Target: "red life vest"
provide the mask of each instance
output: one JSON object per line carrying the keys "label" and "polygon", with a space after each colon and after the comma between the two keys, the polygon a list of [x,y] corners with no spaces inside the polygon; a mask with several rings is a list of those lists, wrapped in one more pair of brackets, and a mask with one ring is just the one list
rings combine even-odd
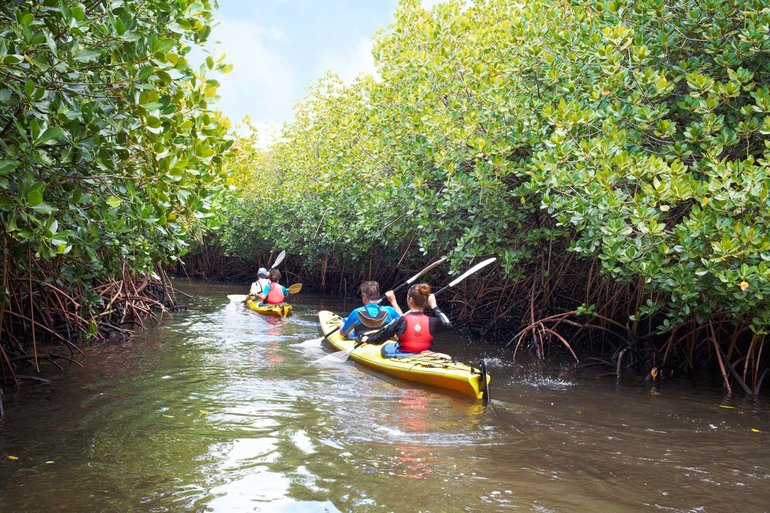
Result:
{"label": "red life vest", "polygon": [[429,324],[429,318],[426,314],[406,313],[403,317],[406,323],[406,327],[403,334],[399,335],[399,350],[403,352],[419,353],[429,349],[433,338],[430,333]]}
{"label": "red life vest", "polygon": [[272,304],[279,304],[284,302],[285,296],[283,292],[282,287],[279,283],[271,282],[270,285],[270,289],[265,300],[265,303]]}

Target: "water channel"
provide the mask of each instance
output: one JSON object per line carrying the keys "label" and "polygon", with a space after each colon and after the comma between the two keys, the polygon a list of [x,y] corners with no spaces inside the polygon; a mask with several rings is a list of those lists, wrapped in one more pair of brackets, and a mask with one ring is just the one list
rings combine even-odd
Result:
{"label": "water channel", "polygon": [[0,513],[53,512],[531,512],[770,512],[770,411],[766,400],[731,399],[675,381],[653,390],[637,379],[618,386],[605,380],[565,373],[538,374],[511,362],[510,350],[482,348],[453,334],[439,339],[440,349],[472,364],[487,357],[492,378],[492,402],[489,408],[467,398],[377,375],[353,363],[317,362],[331,350],[318,343],[317,310],[347,311],[353,306],[300,294],[292,318],[267,318],[227,302],[226,294],[243,292],[227,285],[184,283],[180,287],[193,295],[189,309],[124,343],[92,347],[84,367],[52,372],[53,386],[31,385],[5,402],[7,419],[0,429]]}

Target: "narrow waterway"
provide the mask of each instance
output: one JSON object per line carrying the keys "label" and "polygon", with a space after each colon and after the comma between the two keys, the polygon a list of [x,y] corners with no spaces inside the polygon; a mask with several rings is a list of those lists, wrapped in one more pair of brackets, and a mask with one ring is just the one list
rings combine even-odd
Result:
{"label": "narrow waterway", "polygon": [[268,318],[226,302],[226,294],[242,292],[224,285],[181,284],[192,296],[189,309],[123,344],[107,344],[91,349],[85,367],[52,373],[55,385],[28,385],[20,395],[6,398],[6,423],[0,427],[0,513],[61,512],[493,512],[506,511],[567,512],[770,512],[770,414],[767,401],[728,400],[715,391],[700,391],[683,383],[666,383],[658,390],[633,382],[619,386],[594,378],[551,375],[539,376],[510,362],[510,352],[486,351],[459,337],[442,337],[439,348],[473,364],[486,356],[492,376],[492,404],[487,408],[467,398],[377,375],[351,363],[317,362],[331,350],[318,343],[317,310],[345,311],[353,307],[299,295],[292,318]]}

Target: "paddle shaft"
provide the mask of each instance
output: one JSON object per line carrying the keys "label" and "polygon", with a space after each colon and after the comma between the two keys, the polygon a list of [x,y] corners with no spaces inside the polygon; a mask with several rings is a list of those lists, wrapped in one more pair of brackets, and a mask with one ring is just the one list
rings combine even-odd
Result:
{"label": "paddle shaft", "polygon": [[[438,260],[430,264],[425,268],[407,280],[391,290],[394,292],[394,293],[406,286],[410,285],[414,282],[420,277],[439,265],[446,261],[447,257],[443,257]],[[385,295],[380,297],[377,303],[380,304],[386,299]]]}

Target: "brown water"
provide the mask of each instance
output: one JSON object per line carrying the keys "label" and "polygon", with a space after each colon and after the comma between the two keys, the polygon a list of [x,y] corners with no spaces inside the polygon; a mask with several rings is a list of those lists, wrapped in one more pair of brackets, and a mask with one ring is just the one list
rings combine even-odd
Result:
{"label": "brown water", "polygon": [[489,408],[468,399],[374,374],[353,364],[317,363],[330,350],[319,346],[316,316],[318,309],[343,310],[342,306],[299,295],[294,317],[274,320],[226,303],[225,294],[241,292],[219,284],[182,285],[196,295],[188,310],[124,344],[95,347],[84,368],[51,373],[55,386],[28,385],[22,395],[6,398],[6,423],[0,427],[0,513],[49,512],[484,512],[513,511],[556,512],[770,512],[770,414],[767,401],[730,400],[674,382],[654,391],[638,382],[618,386],[591,378],[542,376],[510,363],[510,352],[483,350],[458,337],[442,339],[441,348],[473,364],[487,356],[492,377],[492,402]]}

